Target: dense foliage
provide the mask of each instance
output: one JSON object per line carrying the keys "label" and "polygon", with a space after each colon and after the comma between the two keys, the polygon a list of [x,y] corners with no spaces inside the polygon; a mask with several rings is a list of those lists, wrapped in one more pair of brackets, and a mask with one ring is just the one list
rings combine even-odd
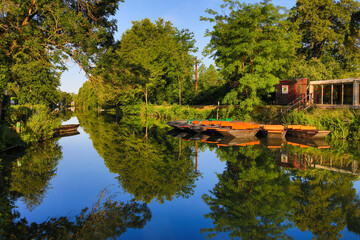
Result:
{"label": "dense foliage", "polygon": [[115,21],[108,18],[116,12],[120,0],[92,1],[88,0],[82,1],[44,0],[46,1],[27,0],[21,1],[5,0],[0,2],[0,98],[4,93],[6,87],[8,92],[18,97],[24,103],[51,103],[56,95],[56,89],[59,85],[60,72],[65,69],[65,59],[70,58],[80,65],[89,74],[94,62],[103,48],[112,44],[113,40],[113,34],[116,29]]}
{"label": "dense foliage", "polygon": [[109,48],[103,56],[97,61],[97,66],[89,83],[85,83],[83,87],[79,92],[78,101],[87,108],[94,107],[94,104],[88,104],[87,101],[92,102],[99,102],[100,105],[104,105],[109,101],[112,106],[121,105],[140,100],[147,102],[160,104],[164,102],[175,103],[189,102],[193,84],[192,80],[193,66],[193,57],[189,54],[195,50],[194,45],[193,34],[186,30],[179,30],[173,26],[170,22],[159,19],[154,23],[148,19],[144,19],[140,21],[134,21],[132,28],[128,30],[124,33],[120,42]]}
{"label": "dense foliage", "polygon": [[290,20],[298,26],[298,31],[301,37],[301,48],[298,48],[299,65],[294,69],[297,77],[306,77],[312,81],[317,80],[331,79],[353,77],[358,77],[360,50],[358,43],[360,35],[359,29],[360,5],[358,1],[348,0],[341,1],[329,0],[298,0],[292,10],[290,16]]}
{"label": "dense foliage", "polygon": [[225,0],[222,7],[227,14],[218,13],[212,10],[206,10],[213,17],[202,17],[202,20],[213,22],[215,25],[212,31],[208,31],[207,35],[212,37],[205,53],[212,56],[215,60],[216,64],[221,67],[221,72],[225,80],[232,86],[230,91],[223,100],[224,103],[233,104],[239,104],[243,109],[252,110],[254,105],[259,105],[261,96],[266,96],[274,91],[274,86],[281,79],[288,77],[288,72],[295,58],[298,45],[298,39],[296,31],[291,30],[297,27],[287,19],[288,15],[283,13],[284,9],[275,6],[265,1],[258,4],[243,4],[238,1]]}

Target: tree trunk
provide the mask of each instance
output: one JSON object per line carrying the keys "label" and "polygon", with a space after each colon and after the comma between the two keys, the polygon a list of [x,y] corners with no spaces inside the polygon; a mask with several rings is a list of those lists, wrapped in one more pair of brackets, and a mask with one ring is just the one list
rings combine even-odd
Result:
{"label": "tree trunk", "polygon": [[148,103],[148,92],[147,87],[146,85],[145,93],[145,97],[146,107]]}

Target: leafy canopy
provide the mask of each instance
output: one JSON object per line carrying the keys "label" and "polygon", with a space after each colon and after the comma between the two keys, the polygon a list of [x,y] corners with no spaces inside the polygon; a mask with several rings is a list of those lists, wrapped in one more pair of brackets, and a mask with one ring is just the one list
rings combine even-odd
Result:
{"label": "leafy canopy", "polygon": [[287,77],[287,72],[292,65],[292,63],[295,58],[298,45],[298,38],[295,32],[291,30],[296,26],[287,20],[287,14],[285,9],[280,7],[275,6],[267,1],[256,4],[244,4],[234,0],[224,0],[224,4],[221,6],[224,11],[223,15],[208,8],[207,12],[212,17],[201,17],[201,20],[211,22],[215,24],[212,30],[207,32],[207,36],[211,37],[210,42],[204,52],[205,55],[213,57],[217,65],[222,67],[221,72],[225,80],[231,83],[232,89],[223,100],[224,103],[233,104],[239,104],[242,108],[250,110],[253,105],[259,103],[261,95],[267,95],[274,90],[274,85],[281,79]]}
{"label": "leafy canopy", "polygon": [[[65,69],[64,59],[71,58],[77,63],[89,74],[94,63],[104,47],[113,43],[113,34],[116,29],[115,21],[108,18],[115,13],[121,0],[106,0],[102,1],[84,0],[26,0],[22,1],[8,0],[2,0],[0,4],[0,88],[1,95],[9,82],[15,85],[11,87],[16,95],[25,95],[23,100],[29,102],[43,102],[43,98],[49,101],[59,83],[59,72]],[[49,92],[49,96],[43,97],[45,92]]]}

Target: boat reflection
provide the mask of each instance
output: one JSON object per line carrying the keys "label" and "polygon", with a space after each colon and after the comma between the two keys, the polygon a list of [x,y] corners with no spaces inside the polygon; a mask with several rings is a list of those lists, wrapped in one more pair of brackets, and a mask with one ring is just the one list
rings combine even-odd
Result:
{"label": "boat reflection", "polygon": [[[330,145],[323,138],[317,139],[309,139],[286,136],[286,138],[249,137],[237,138],[232,136],[209,133],[196,133],[192,131],[184,131],[177,129],[173,129],[167,133],[168,135],[179,138],[186,141],[195,141],[197,147],[198,142],[213,144],[216,144],[218,148],[225,147],[237,147],[258,146],[269,149],[273,154],[275,158],[275,164],[278,166],[295,169],[300,169],[304,170],[309,169],[321,169],[360,176],[360,172],[358,168],[358,159],[347,159],[337,158],[330,152],[321,150],[326,150],[330,149]],[[197,150],[195,150],[196,162],[197,167]]]}
{"label": "boat reflection", "polygon": [[209,132],[205,132],[199,133],[192,131],[183,130],[177,129],[173,129],[168,131],[167,135],[175,137],[187,141],[200,141],[208,143],[215,144],[219,147],[223,147],[240,146],[242,147],[256,145],[261,145],[267,148],[272,149],[279,149],[285,147],[286,145],[297,146],[301,148],[309,148],[309,147],[322,149],[326,149],[330,148],[329,144],[325,140],[324,138],[312,139],[300,138],[288,136],[285,138],[271,138],[252,136],[240,137],[236,137],[229,135],[223,135],[215,133]]}

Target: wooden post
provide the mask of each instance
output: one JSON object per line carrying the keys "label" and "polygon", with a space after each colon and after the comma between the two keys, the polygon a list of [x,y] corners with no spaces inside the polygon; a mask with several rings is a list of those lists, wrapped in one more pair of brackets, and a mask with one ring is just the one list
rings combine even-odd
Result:
{"label": "wooden post", "polygon": [[344,103],[344,84],[342,84],[342,88],[341,99],[341,105],[345,104]]}
{"label": "wooden post", "polygon": [[334,91],[333,86],[335,85],[331,85],[331,105],[333,105],[333,89]]}
{"label": "wooden post", "polygon": [[218,102],[217,113],[217,119],[218,121],[219,112],[219,108],[220,102]]}
{"label": "wooden post", "polygon": [[310,84],[309,87],[309,100],[311,105],[314,104],[313,100],[311,96],[314,96],[314,86]]}
{"label": "wooden post", "polygon": [[359,94],[360,96],[359,88],[360,88],[359,86],[359,82],[356,80],[354,80],[353,85],[353,104],[354,106],[359,105]]}
{"label": "wooden post", "polygon": [[321,105],[323,105],[323,101],[324,89],[324,85],[321,85]]}

